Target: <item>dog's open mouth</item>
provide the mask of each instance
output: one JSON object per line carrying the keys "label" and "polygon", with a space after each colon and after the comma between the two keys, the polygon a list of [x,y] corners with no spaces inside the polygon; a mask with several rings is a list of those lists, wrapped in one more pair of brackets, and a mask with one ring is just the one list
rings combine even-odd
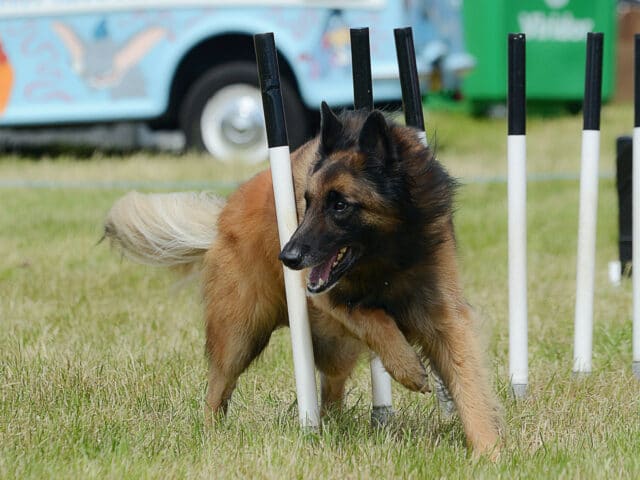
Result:
{"label": "dog's open mouth", "polygon": [[311,268],[308,278],[307,289],[310,293],[316,294],[325,291],[336,284],[339,279],[346,273],[356,260],[356,257],[350,247],[343,247],[336,252],[326,261]]}

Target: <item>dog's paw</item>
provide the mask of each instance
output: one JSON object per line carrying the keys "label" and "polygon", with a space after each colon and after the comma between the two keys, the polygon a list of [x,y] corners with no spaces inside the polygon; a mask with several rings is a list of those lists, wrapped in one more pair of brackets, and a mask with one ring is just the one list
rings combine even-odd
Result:
{"label": "dog's paw", "polygon": [[414,391],[425,394],[431,393],[431,387],[426,369],[422,368],[423,371],[419,377],[416,377],[415,387]]}
{"label": "dog's paw", "polygon": [[431,389],[428,376],[427,371],[421,361],[416,357],[414,362],[409,365],[405,365],[405,368],[400,369],[394,377],[397,381],[410,390],[421,393],[430,393]]}
{"label": "dog's paw", "polygon": [[474,458],[478,459],[481,458],[485,458],[494,463],[499,461],[501,453],[502,442],[499,436],[498,432],[490,430],[488,431],[482,432],[476,436],[468,439],[468,443],[472,450]]}

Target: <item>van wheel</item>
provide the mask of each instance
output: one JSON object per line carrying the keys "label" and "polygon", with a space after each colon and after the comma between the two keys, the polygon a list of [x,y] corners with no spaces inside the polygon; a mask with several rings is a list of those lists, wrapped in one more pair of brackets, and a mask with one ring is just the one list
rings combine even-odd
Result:
{"label": "van wheel", "polygon": [[[187,148],[207,152],[223,163],[241,162],[247,164],[254,164],[267,160],[268,152],[261,97],[258,81],[256,65],[250,62],[236,62],[217,66],[207,71],[192,85],[181,105],[179,115],[181,128],[185,134]],[[281,85],[288,135],[291,148],[295,148],[308,139],[308,122],[307,113],[295,90],[285,78],[281,78]]]}

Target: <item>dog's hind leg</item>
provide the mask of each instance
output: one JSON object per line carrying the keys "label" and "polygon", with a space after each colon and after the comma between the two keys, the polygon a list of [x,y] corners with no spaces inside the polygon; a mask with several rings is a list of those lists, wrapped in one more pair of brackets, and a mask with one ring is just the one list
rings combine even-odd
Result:
{"label": "dog's hind leg", "polygon": [[468,443],[476,454],[486,454],[497,456],[499,435],[502,422],[501,411],[498,403],[492,391],[486,366],[484,356],[474,329],[472,311],[467,305],[445,306],[432,317],[433,332],[421,341],[424,353],[428,356],[433,366],[441,377],[453,400],[464,427]]}
{"label": "dog's hind leg", "polygon": [[[226,413],[231,396],[235,388],[238,377],[247,369],[250,364],[265,348],[276,325],[274,321],[256,321],[248,317],[230,317],[220,312],[215,312],[214,317],[207,318],[206,338],[206,349],[209,359],[208,388],[206,398],[206,416],[210,419],[216,416],[222,416]],[[224,306],[219,310],[226,310]]]}
{"label": "dog's hind leg", "polygon": [[331,412],[338,412],[342,409],[345,389],[345,385],[350,373],[346,373],[342,372],[337,375],[330,375],[320,371],[321,399],[321,415],[325,416]]}
{"label": "dog's hind leg", "polygon": [[254,292],[233,275],[233,270],[225,269],[226,274],[211,274],[205,285],[204,291],[206,307],[206,351],[209,361],[208,389],[206,397],[206,418],[224,415],[238,378],[267,345],[274,329],[285,321],[283,306],[277,301],[270,301],[262,294]]}

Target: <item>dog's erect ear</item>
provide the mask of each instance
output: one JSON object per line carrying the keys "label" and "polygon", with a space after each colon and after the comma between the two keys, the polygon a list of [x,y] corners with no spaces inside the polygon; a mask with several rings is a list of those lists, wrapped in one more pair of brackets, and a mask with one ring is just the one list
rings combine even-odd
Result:
{"label": "dog's erect ear", "polygon": [[373,111],[366,119],[361,131],[359,138],[359,147],[361,151],[371,157],[387,162],[394,158],[389,129],[384,115],[378,111]]}
{"label": "dog's erect ear", "polygon": [[330,108],[324,100],[321,104],[321,144],[322,150],[326,153],[331,152],[334,148],[343,131],[343,126],[341,122],[335,114]]}

